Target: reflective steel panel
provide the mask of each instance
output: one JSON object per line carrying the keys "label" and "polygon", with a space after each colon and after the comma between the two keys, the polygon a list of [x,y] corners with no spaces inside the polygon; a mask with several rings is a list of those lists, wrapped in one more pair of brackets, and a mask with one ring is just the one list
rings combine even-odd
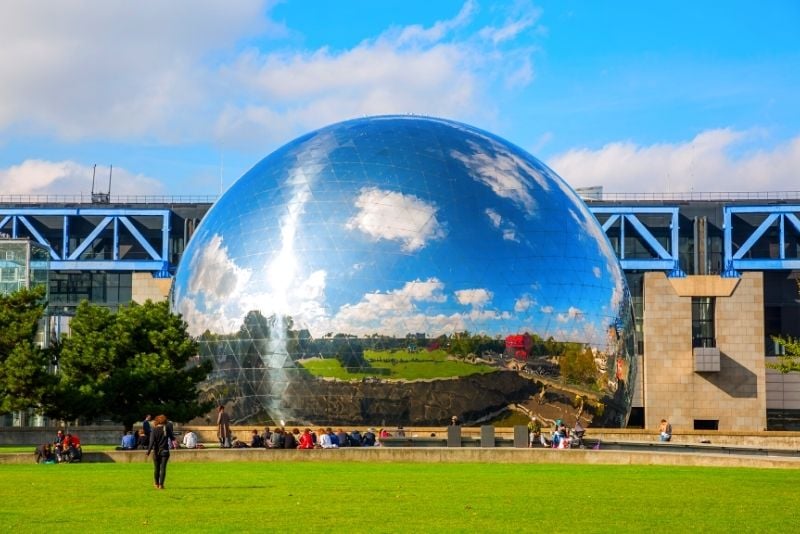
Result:
{"label": "reflective steel panel", "polygon": [[629,294],[619,264],[599,224],[571,188],[548,167],[518,147],[490,133],[452,121],[411,116],[384,116],[347,121],[307,134],[273,152],[232,185],[208,213],[186,249],[174,281],[173,305],[201,341],[202,357],[214,359],[215,368],[204,393],[229,405],[236,420],[294,421],[321,424],[443,424],[454,414],[467,422],[483,421],[514,403],[547,419],[581,419],[582,424],[623,425],[629,411],[634,378],[633,335]]}

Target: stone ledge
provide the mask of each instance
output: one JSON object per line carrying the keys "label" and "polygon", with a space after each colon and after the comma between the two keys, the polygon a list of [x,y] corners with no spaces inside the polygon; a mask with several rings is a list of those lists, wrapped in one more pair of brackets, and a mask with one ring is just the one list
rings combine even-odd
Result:
{"label": "stone ledge", "polygon": [[[594,464],[603,465],[663,465],[800,469],[800,457],[717,454],[702,454],[682,452],[652,452],[605,450],[510,449],[454,448],[375,448],[324,450],[285,450],[277,451],[261,449],[210,449],[173,451],[170,462],[281,462],[294,461],[317,462],[335,461],[358,462],[457,463],[461,462],[474,463]],[[83,456],[85,463],[150,463],[143,451],[112,451],[106,452],[86,452]],[[0,454],[0,464],[30,464],[33,460],[33,452],[17,454]],[[74,469],[80,469],[80,464],[73,464]]]}

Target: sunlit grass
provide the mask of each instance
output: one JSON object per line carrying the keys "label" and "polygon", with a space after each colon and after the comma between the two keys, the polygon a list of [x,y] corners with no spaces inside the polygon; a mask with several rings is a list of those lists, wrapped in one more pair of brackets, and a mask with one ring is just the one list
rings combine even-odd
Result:
{"label": "sunlit grass", "polygon": [[795,470],[630,466],[511,464],[431,464],[332,462],[170,463],[164,492],[152,488],[152,466],[143,458],[139,464],[0,465],[1,524],[6,532],[105,532],[125,530],[200,532],[251,532],[262,530],[340,531],[347,528],[377,532],[520,532],[544,530],[551,532],[790,532],[796,522],[800,491]]}

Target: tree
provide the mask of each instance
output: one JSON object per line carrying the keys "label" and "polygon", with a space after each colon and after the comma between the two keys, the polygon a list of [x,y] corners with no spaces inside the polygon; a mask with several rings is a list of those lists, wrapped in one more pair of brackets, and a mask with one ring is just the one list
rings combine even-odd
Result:
{"label": "tree", "polygon": [[796,338],[779,336],[772,337],[784,350],[784,354],[778,357],[778,362],[773,364],[767,364],[767,367],[774,369],[784,374],[791,372],[800,372],[800,338]]}
{"label": "tree", "polygon": [[83,301],[70,324],[72,333],[62,343],[58,352],[59,382],[48,415],[64,418],[107,416],[129,428],[147,413],[165,413],[172,421],[185,422],[211,409],[210,403],[200,402],[197,387],[207,376],[211,369],[211,362],[199,362],[197,344],[187,333],[186,324],[179,315],[172,314],[166,302],[138,304],[134,303],[115,314],[106,309]]}
{"label": "tree", "polygon": [[[791,372],[800,372],[800,338],[793,338],[790,336],[773,336],[773,338],[783,349],[783,355],[779,356],[777,363],[771,364],[767,364],[767,367],[774,369],[784,374]],[[800,295],[800,279],[796,280],[798,297]]]}
{"label": "tree", "polygon": [[22,289],[9,295],[0,295],[0,413],[31,408],[40,410],[44,397],[53,385],[52,376],[48,374],[49,355],[35,343],[35,335],[46,306],[43,286],[33,289]]}

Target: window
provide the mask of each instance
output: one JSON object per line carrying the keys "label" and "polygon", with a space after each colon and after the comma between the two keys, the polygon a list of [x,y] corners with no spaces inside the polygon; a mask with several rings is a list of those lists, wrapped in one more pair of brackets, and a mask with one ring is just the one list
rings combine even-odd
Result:
{"label": "window", "polygon": [[719,420],[708,420],[694,419],[694,430],[706,430],[717,431],[719,426]]}
{"label": "window", "polygon": [[715,299],[712,297],[692,297],[692,347],[715,347],[715,321],[714,317]]}

